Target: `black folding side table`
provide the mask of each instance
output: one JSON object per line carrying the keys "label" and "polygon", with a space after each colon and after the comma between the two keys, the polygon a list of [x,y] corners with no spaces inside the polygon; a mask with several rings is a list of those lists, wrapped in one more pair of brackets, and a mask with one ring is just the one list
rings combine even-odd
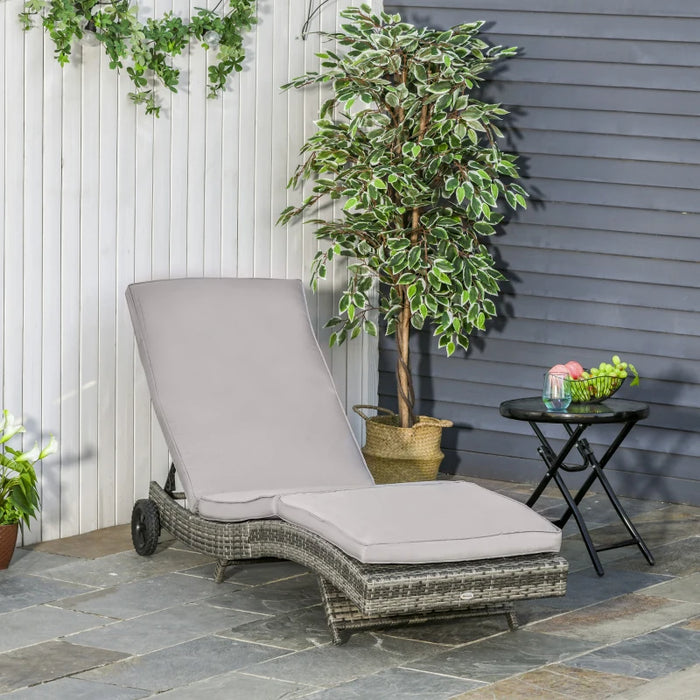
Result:
{"label": "black folding side table", "polygon": [[[553,523],[562,528],[572,515],[575,519],[598,576],[605,574],[597,552],[636,544],[650,565],[654,565],[654,558],[624,509],[603,471],[618,448],[637,422],[648,416],[649,408],[645,403],[616,399],[610,399],[598,404],[572,404],[564,411],[549,411],[539,396],[504,401],[500,406],[500,414],[507,418],[528,422],[540,442],[537,449],[548,470],[526,503],[530,508],[534,505],[552,479],[556,483],[567,505],[565,513]],[[600,483],[631,538],[601,547],[594,545],[579,507],[580,503],[596,480]],[[621,424],[620,430],[601,458],[597,458],[583,434],[592,424],[614,423]],[[559,453],[555,451],[539,427],[539,423],[553,423],[563,425],[569,437]],[[561,470],[569,472],[586,470],[590,468],[591,472],[575,495],[570,492],[563,479]],[[583,460],[581,464],[571,465],[564,462],[575,445]]]}

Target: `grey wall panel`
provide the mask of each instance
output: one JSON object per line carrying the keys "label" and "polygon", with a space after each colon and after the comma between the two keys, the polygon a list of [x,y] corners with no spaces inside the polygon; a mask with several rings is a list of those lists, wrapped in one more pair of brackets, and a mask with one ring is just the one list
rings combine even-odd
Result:
{"label": "grey wall panel", "polygon": [[[504,147],[520,154],[524,185],[531,194],[531,206],[513,218],[493,240],[502,269],[508,278],[500,304],[503,314],[485,333],[476,337],[469,352],[447,359],[427,332],[413,339],[418,411],[452,419],[457,427],[445,433],[445,471],[466,475],[535,481],[543,470],[529,425],[501,418],[497,406],[505,399],[538,393],[543,371],[556,362],[577,359],[587,366],[617,353],[637,364],[643,378],[640,387],[624,386],[618,395],[650,403],[650,417],[635,428],[609,468],[612,479],[624,494],[700,504],[700,182],[700,51],[700,4],[692,0],[593,0],[582,4],[555,0],[438,0],[433,3],[408,0],[384,5],[413,23],[443,28],[480,19],[485,21],[488,42],[519,46],[519,56],[505,63],[484,88],[485,95],[510,107]],[[380,394],[383,405],[395,405],[393,341],[384,339],[380,361]],[[602,445],[612,434],[609,426],[590,433],[593,445]]]}
{"label": "grey wall panel", "polygon": [[[574,15],[580,14],[582,3],[569,0],[529,0],[518,2],[511,0],[491,0],[467,4],[462,0],[440,0],[436,2],[429,0],[410,0],[403,2],[385,3],[386,12],[393,12],[406,9],[427,11],[446,10],[459,10],[477,8],[511,11],[524,8],[533,13],[566,13]],[[700,8],[696,0],[665,0],[662,4],[656,0],[585,0],[585,11],[592,13],[615,15],[637,14],[647,16],[700,18]]]}

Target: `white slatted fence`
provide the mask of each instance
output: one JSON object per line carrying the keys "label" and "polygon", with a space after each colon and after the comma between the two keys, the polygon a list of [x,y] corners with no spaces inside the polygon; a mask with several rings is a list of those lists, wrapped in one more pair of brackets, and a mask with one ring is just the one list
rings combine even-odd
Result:
{"label": "white slatted fence", "polygon": [[[62,70],[53,57],[53,46],[38,29],[23,34],[17,16],[23,6],[20,0],[5,0],[0,10],[0,90],[3,100],[0,153],[0,287],[1,299],[0,394],[3,406],[24,417],[28,442],[57,434],[61,453],[47,461],[41,471],[42,515],[24,541],[55,539],[128,521],[134,499],[145,495],[151,478],[164,479],[168,465],[167,450],[153,414],[124,299],[124,288],[133,281],[184,276],[308,277],[309,264],[318,243],[300,223],[283,230],[274,221],[289,201],[300,201],[301,195],[284,189],[319,108],[320,94],[314,91],[282,93],[278,86],[317,64],[318,36],[312,33],[306,42],[299,39],[308,3],[258,0],[258,24],[248,36],[245,70],[233,78],[230,89],[218,101],[205,99],[206,53],[196,48],[179,59],[183,70],[180,93],[170,96],[160,91],[165,104],[159,120],[129,102],[130,81],[110,70],[100,48],[76,45],[72,62]],[[376,395],[376,347],[373,339],[364,337],[326,354],[345,405],[373,400]],[[346,274],[342,267],[335,267],[332,282],[310,304],[323,347],[329,334],[321,326],[331,313]],[[337,27],[337,9],[351,3],[341,0],[327,4],[313,26],[331,30]],[[180,3],[156,0],[153,12],[182,11]],[[352,414],[353,426],[359,434],[363,428]]]}

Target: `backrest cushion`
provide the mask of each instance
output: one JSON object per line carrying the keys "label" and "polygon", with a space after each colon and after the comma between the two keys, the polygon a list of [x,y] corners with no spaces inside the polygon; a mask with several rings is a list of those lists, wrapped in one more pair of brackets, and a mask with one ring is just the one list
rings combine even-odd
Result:
{"label": "backrest cushion", "polygon": [[[188,500],[188,507],[196,512],[200,497],[223,492],[284,492],[372,485],[372,480],[333,385],[333,381],[311,327],[302,284],[298,280],[190,278],[139,283],[128,286],[127,299],[154,407]],[[259,517],[274,516],[272,507]]]}

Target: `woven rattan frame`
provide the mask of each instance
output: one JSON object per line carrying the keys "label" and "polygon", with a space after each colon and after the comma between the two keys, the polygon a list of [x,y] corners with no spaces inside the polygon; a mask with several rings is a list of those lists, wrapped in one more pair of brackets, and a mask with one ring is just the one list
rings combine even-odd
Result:
{"label": "woven rattan frame", "polygon": [[226,566],[239,560],[275,557],[295,561],[316,573],[319,578],[323,603],[334,642],[342,643],[352,631],[474,615],[505,614],[512,629],[517,625],[512,603],[516,600],[565,595],[568,563],[558,555],[546,554],[456,563],[389,565],[362,564],[319,536],[295,525],[274,519],[222,523],[206,520],[183,507],[156,483],[152,481],[148,496],[158,508],[161,526],[181,541],[199,551],[216,557],[218,562],[216,577],[221,582]]}

